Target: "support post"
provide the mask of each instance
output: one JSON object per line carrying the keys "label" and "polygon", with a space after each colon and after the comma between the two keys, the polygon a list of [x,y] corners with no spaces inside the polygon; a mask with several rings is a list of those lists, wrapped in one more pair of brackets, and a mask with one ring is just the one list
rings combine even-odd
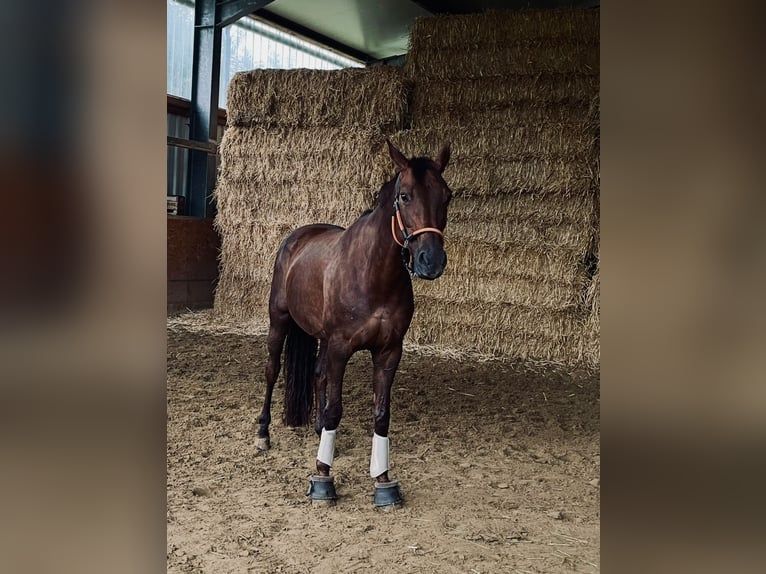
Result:
{"label": "support post", "polygon": [[[222,39],[222,28],[255,11],[270,3],[273,0],[196,0],[195,6],[190,134],[190,139],[207,144],[216,138],[219,95]],[[189,153],[188,197],[189,215],[196,217],[212,217],[216,211],[212,196],[216,179],[216,155],[205,151],[192,149]]]}

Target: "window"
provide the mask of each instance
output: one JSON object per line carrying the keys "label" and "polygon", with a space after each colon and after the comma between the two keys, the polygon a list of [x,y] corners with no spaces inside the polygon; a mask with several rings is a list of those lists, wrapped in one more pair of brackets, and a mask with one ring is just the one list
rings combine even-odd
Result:
{"label": "window", "polygon": [[[222,42],[219,105],[225,108],[227,87],[235,72],[260,68],[271,68],[290,69],[294,68],[337,69],[348,67],[363,67],[360,62],[343,56],[258,20],[246,17],[222,30]],[[167,0],[167,93],[187,99],[191,99],[191,86],[194,22],[194,0]]]}

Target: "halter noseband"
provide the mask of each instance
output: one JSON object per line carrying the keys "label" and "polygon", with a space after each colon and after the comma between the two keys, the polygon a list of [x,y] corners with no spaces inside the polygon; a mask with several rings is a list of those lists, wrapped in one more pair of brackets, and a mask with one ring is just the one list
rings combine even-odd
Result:
{"label": "halter noseband", "polygon": [[[398,245],[402,247],[402,257],[406,267],[412,275],[414,272],[411,260],[411,255],[408,249],[409,244],[414,237],[427,232],[432,232],[437,234],[443,238],[444,235],[442,231],[433,227],[423,227],[408,234],[404,223],[401,214],[399,202],[400,192],[400,184],[401,172],[397,177],[395,184],[394,210],[394,214],[391,219],[391,227],[393,239]],[[399,240],[396,230],[397,225],[404,241]]]}

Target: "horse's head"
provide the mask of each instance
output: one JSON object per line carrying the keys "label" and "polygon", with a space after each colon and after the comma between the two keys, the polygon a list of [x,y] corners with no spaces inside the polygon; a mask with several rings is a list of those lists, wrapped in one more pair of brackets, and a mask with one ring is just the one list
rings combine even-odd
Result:
{"label": "horse's head", "polygon": [[450,157],[450,145],[446,143],[434,161],[428,158],[418,157],[409,160],[388,140],[389,154],[400,172],[397,177],[394,201],[395,211],[395,222],[394,239],[410,252],[410,259],[413,273],[422,278],[432,280],[442,275],[447,262],[447,256],[444,250],[443,231],[447,222],[447,210],[452,194],[442,175]]}

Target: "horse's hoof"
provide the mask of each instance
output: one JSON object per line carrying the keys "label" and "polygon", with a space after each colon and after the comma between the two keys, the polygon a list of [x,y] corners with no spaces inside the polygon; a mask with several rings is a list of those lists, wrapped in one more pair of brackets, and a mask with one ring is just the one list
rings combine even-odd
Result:
{"label": "horse's hoof", "polygon": [[375,486],[373,502],[376,508],[386,511],[395,508],[401,507],[403,500],[401,495],[398,481],[389,481],[391,482],[379,483],[375,482]]}
{"label": "horse's hoof", "polygon": [[256,446],[258,450],[262,451],[266,451],[270,449],[270,438],[268,437],[258,437],[256,442]]}
{"label": "horse's hoof", "polygon": [[333,477],[329,476],[319,476],[315,475],[310,478],[310,484],[306,495],[311,497],[312,506],[320,507],[333,506],[337,498]]}

